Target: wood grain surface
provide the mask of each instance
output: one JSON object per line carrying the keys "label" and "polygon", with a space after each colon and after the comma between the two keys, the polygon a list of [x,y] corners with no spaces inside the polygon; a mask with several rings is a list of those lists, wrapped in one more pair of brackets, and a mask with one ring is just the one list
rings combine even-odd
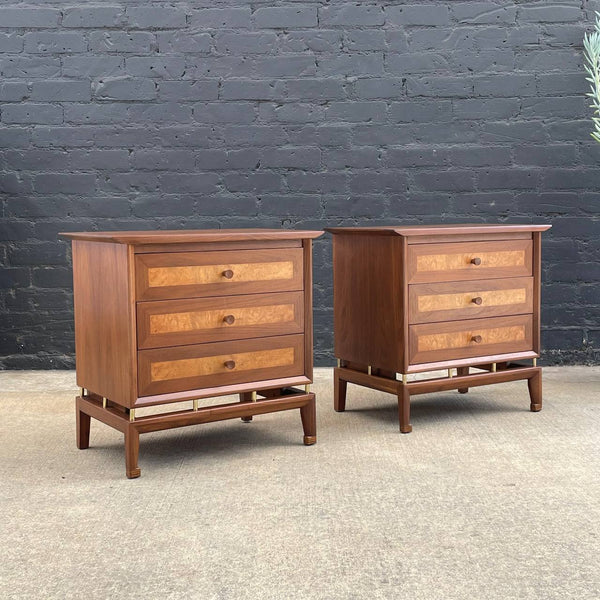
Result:
{"label": "wood grain surface", "polygon": [[531,350],[533,346],[532,315],[516,315],[518,316],[502,317],[413,325],[409,327],[409,348],[411,364],[488,355]]}
{"label": "wood grain surface", "polygon": [[533,278],[529,277],[516,278],[481,280],[462,282],[419,284],[409,286],[409,323],[419,323],[520,314],[533,313]]}
{"label": "wood grain surface", "polygon": [[410,245],[408,251],[408,283],[418,283],[514,277],[532,275],[532,240],[512,240],[511,241],[479,242],[465,242],[457,243]]}
{"label": "wood grain surface", "polygon": [[304,369],[304,335],[288,335],[272,337],[164,348],[138,351],[139,391],[140,396],[181,391],[189,389],[286,377],[302,374]]}
{"label": "wood grain surface", "polygon": [[130,284],[130,258],[128,247],[120,244],[100,244],[95,242],[75,241],[73,247],[74,308],[77,385],[127,407],[132,406],[136,399],[135,380],[136,371],[132,368],[132,360],[135,355],[135,329],[131,327],[135,319]]}
{"label": "wood grain surface", "polygon": [[299,290],[303,289],[303,252],[301,248],[276,249],[218,252],[193,252],[146,254],[136,255],[136,287],[138,300],[168,299],[270,292]]}
{"label": "wood grain surface", "polygon": [[137,303],[138,348],[142,349],[220,341],[301,333],[304,328],[303,292],[281,292],[270,294],[258,294],[145,302]]}

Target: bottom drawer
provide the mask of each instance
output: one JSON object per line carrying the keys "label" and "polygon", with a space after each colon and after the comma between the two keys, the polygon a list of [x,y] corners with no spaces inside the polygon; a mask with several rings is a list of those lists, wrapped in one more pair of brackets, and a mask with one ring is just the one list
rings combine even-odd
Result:
{"label": "bottom drawer", "polygon": [[229,385],[240,383],[297,376],[304,374],[304,335],[287,335],[273,337],[146,350],[138,351],[138,394],[142,396]]}
{"label": "bottom drawer", "polygon": [[409,326],[409,342],[410,364],[416,364],[482,356],[481,357],[533,350],[532,327],[532,314],[515,316],[445,322]]}

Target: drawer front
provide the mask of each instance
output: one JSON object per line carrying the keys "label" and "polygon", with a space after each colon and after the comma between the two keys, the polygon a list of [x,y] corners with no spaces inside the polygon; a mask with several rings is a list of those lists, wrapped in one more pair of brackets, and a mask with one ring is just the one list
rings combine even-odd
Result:
{"label": "drawer front", "polygon": [[289,335],[229,342],[208,343],[197,345],[145,350],[138,351],[138,394],[143,396],[175,392],[302,375],[304,371],[304,335]]}
{"label": "drawer front", "polygon": [[303,292],[281,292],[270,294],[258,294],[205,298],[143,302],[137,304],[138,349],[181,345],[302,333],[304,325]]}
{"label": "drawer front", "polygon": [[210,252],[182,252],[136,255],[136,284],[137,300],[148,300],[185,298],[299,290],[303,289],[303,252],[301,248],[284,248],[257,250]]}
{"label": "drawer front", "polygon": [[506,240],[508,241],[451,243],[414,245],[408,247],[407,268],[408,283],[420,283],[532,276],[532,240]]}
{"label": "drawer front", "polygon": [[533,277],[522,277],[521,278],[497,279],[429,284],[409,285],[409,320],[410,324],[510,315],[533,313]]}
{"label": "drawer front", "polygon": [[515,316],[413,325],[409,327],[409,342],[410,364],[417,364],[482,356],[487,356],[533,350],[532,329],[532,315],[519,315]]}

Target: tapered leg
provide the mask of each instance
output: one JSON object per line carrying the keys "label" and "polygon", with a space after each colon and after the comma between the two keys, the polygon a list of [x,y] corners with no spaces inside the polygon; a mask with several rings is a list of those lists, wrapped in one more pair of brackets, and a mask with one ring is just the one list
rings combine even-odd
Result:
{"label": "tapered leg", "polygon": [[76,441],[78,449],[85,449],[89,448],[90,428],[91,417],[80,410],[78,403],[76,401]]}
{"label": "tapered leg", "polygon": [[139,442],[139,433],[134,426],[130,425],[125,432],[125,444],[126,466],[126,474],[129,479],[140,477],[141,471],[138,466]]}
{"label": "tapered leg", "polygon": [[341,412],[345,411],[346,401],[347,386],[347,382],[339,377],[339,371],[336,367],[334,370],[334,411]]}
{"label": "tapered leg", "polygon": [[539,412],[542,408],[542,373],[541,368],[538,368],[537,372],[532,378],[528,379],[528,387],[530,398],[530,410],[533,412]]}
{"label": "tapered leg", "polygon": [[301,417],[304,433],[303,441],[306,446],[315,444],[317,440],[316,435],[316,403],[314,394],[312,398],[307,404],[300,408]]}
{"label": "tapered leg", "polygon": [[412,426],[410,423],[410,393],[407,385],[402,385],[399,390],[398,394],[400,429],[401,433],[410,433],[412,430]]}
{"label": "tapered leg", "polygon": [[[469,374],[469,367],[458,367],[457,370],[457,376],[468,376]],[[458,388],[458,392],[463,394],[468,392],[468,388]]]}
{"label": "tapered leg", "polygon": [[[252,402],[252,392],[244,392],[239,394],[240,400],[241,403],[245,403]],[[244,422],[251,422],[253,418],[252,416],[245,416],[240,418]]]}

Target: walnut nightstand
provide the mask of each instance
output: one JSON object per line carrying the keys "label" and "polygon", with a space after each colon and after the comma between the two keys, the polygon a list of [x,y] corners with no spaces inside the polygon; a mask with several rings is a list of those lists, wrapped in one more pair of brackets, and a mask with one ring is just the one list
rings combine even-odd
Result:
{"label": "walnut nightstand", "polygon": [[[347,383],[352,383],[398,395],[400,431],[410,433],[410,397],[418,394],[456,389],[464,393],[469,387],[527,379],[532,412],[542,408],[541,368],[536,363],[540,350],[540,307],[541,235],[550,225],[442,225],[362,228],[354,227],[325,229],[333,234],[335,354],[339,361],[334,376],[335,391],[334,406],[338,412],[345,409]],[[410,381],[409,374],[446,369],[447,377]],[[530,360],[534,364],[524,365],[514,361]],[[471,366],[481,371],[469,373]]]}
{"label": "walnut nightstand", "polygon": [[[124,433],[127,478],[138,477],[139,434],[154,431],[239,417],[248,422],[253,415],[300,408],[306,446],[316,443],[315,396],[309,390],[313,372],[311,240],[323,234],[319,231],[236,230],[62,233],[72,241],[73,260],[77,381],[82,391],[76,402],[78,448],[88,448],[91,416]],[[198,402],[206,397],[240,394],[240,402],[202,407]],[[161,414],[142,414],[145,408],[187,402]]]}

